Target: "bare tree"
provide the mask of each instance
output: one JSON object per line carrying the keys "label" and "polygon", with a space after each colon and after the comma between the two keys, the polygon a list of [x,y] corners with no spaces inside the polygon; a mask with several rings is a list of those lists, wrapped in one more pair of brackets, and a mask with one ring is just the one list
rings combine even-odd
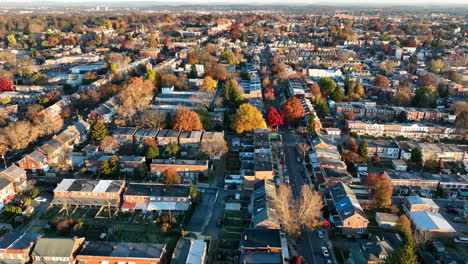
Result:
{"label": "bare tree", "polygon": [[151,128],[155,128],[160,129],[165,127],[166,125],[166,116],[163,112],[156,110],[149,110],[142,113],[139,119],[138,124],[140,127]]}
{"label": "bare tree", "polygon": [[101,150],[109,153],[119,148],[119,142],[111,136],[106,136],[100,143],[100,148]]}
{"label": "bare tree", "polygon": [[301,190],[301,194],[296,201],[294,207],[297,211],[297,220],[299,221],[299,225],[304,229],[308,230],[312,230],[320,224],[320,218],[322,215],[323,201],[321,196],[319,192],[314,191],[307,185],[302,185]]}
{"label": "bare tree", "polygon": [[273,204],[276,212],[281,223],[282,227],[290,236],[294,237],[298,237],[300,233],[299,226],[295,222],[295,216],[293,211],[291,207],[293,204],[293,200],[291,188],[288,186],[283,184],[278,188],[277,193],[273,200]]}
{"label": "bare tree", "polygon": [[310,149],[310,145],[306,143],[301,143],[297,145],[298,152],[302,154],[304,159],[305,159],[305,156]]}
{"label": "bare tree", "polygon": [[208,154],[209,155],[211,159],[224,155],[228,150],[227,142],[223,139],[218,140],[206,142],[202,142],[200,150],[201,151]]}

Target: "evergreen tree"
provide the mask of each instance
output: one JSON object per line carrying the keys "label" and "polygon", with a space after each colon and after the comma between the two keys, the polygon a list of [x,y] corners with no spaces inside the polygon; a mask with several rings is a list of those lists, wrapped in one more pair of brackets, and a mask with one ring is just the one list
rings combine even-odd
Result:
{"label": "evergreen tree", "polygon": [[416,254],[415,249],[415,245],[413,240],[411,236],[408,232],[404,232],[404,241],[402,245],[392,254],[389,256],[386,262],[388,264],[416,264],[418,263]]}
{"label": "evergreen tree", "polygon": [[103,120],[99,120],[97,121],[92,123],[90,129],[90,137],[93,142],[101,141],[104,137],[108,135],[108,131],[106,125],[105,125]]}
{"label": "evergreen tree", "polygon": [[190,77],[188,78],[197,78],[198,74],[197,69],[196,71],[196,66],[197,65],[193,64],[191,65],[191,69],[188,76]]}
{"label": "evergreen tree", "polygon": [[411,152],[411,160],[412,162],[416,162],[418,163],[422,162],[422,150],[419,148],[414,148]]}
{"label": "evergreen tree", "polygon": [[365,139],[360,143],[358,150],[358,153],[359,155],[365,163],[368,159],[368,145]]}

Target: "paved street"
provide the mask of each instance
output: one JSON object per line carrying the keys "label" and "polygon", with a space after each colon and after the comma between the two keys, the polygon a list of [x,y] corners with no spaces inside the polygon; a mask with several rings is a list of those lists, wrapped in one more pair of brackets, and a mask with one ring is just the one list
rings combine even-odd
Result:
{"label": "paved street", "polygon": [[[284,145],[284,150],[287,169],[293,194],[296,198],[300,193],[300,189],[303,184],[306,184],[306,180],[300,175],[303,171],[303,167],[302,163],[297,161],[298,156],[297,153],[296,146],[299,140],[296,134],[285,129],[281,129]],[[318,264],[325,263],[327,261],[323,255],[321,249],[322,246],[326,246],[325,240],[319,238],[316,231],[312,232],[305,232],[297,242],[299,251],[308,263]],[[330,252],[331,248],[329,248]]]}

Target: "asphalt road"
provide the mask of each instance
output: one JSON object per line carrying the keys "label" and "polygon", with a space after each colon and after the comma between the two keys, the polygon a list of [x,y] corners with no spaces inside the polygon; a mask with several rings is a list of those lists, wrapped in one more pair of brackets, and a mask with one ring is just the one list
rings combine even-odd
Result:
{"label": "asphalt road", "polygon": [[[283,140],[285,159],[293,195],[295,197],[299,196],[301,186],[306,183],[306,179],[302,177],[301,172],[303,172],[303,167],[302,163],[297,161],[298,155],[296,148],[298,141],[297,135],[293,132],[291,132],[286,129],[282,129],[281,132]],[[312,232],[304,232],[298,242],[297,240],[298,250],[308,263],[317,264],[327,263],[327,259],[323,256],[321,248],[322,246],[326,246],[326,241],[319,238],[316,231]]]}

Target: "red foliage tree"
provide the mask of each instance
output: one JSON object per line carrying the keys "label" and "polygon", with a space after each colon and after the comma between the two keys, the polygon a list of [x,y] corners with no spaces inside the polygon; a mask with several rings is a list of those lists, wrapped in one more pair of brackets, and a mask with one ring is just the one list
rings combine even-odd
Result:
{"label": "red foliage tree", "polygon": [[281,111],[279,113],[274,107],[270,107],[267,113],[266,117],[266,121],[269,126],[273,127],[278,126],[284,124],[284,117]]}
{"label": "red foliage tree", "polygon": [[284,117],[285,117],[285,121],[290,124],[296,124],[300,119],[304,117],[305,111],[300,99],[296,98],[297,97],[292,97],[287,100],[283,107]]}
{"label": "red foliage tree", "polygon": [[13,83],[10,79],[6,78],[0,78],[0,91],[14,91],[13,84]]}
{"label": "red foliage tree", "polygon": [[437,87],[437,80],[435,78],[428,74],[425,75],[419,79],[419,86],[422,87],[434,88]]}
{"label": "red foliage tree", "polygon": [[292,264],[307,264],[307,263],[302,257],[298,256],[294,256],[291,258],[289,263]]}
{"label": "red foliage tree", "polygon": [[377,174],[369,174],[367,178],[367,185],[372,187],[373,191],[373,204],[375,208],[383,208],[388,206],[392,204],[393,187],[386,173],[384,172]]}
{"label": "red foliage tree", "polygon": [[57,37],[53,36],[51,36],[48,38],[49,44],[50,46],[54,47],[58,45],[60,41]]}
{"label": "red foliage tree", "polygon": [[265,100],[267,100],[271,101],[275,100],[275,96],[276,96],[274,88],[265,88],[264,91],[264,96]]}

